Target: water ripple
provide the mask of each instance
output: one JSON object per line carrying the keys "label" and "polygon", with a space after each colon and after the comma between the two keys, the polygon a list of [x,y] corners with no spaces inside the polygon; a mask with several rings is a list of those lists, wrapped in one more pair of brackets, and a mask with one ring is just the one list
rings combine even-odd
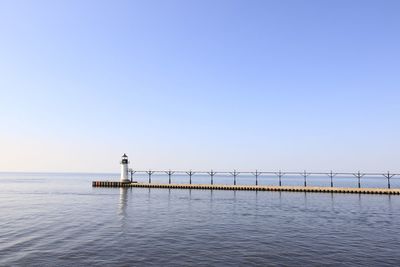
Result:
{"label": "water ripple", "polygon": [[[52,181],[51,175],[33,176],[31,182],[29,176],[17,177],[7,173],[7,177],[0,177],[0,266],[143,266],[263,266],[267,265],[302,266],[332,265],[337,266],[391,266],[400,264],[400,256],[396,253],[400,248],[398,234],[400,230],[400,197],[372,195],[312,194],[281,192],[248,192],[181,190],[91,188],[91,176],[57,177],[57,182]],[[47,182],[39,183],[40,178]]]}

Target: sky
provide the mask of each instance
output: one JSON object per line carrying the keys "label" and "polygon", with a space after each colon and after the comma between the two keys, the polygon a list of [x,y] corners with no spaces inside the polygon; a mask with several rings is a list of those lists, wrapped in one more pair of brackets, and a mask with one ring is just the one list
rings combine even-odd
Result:
{"label": "sky", "polygon": [[236,170],[339,171],[400,171],[400,1],[337,0],[317,1],[305,0],[223,1],[192,0],[144,1],[41,1],[0,0],[0,171],[118,172],[120,156],[127,152],[133,169]]}

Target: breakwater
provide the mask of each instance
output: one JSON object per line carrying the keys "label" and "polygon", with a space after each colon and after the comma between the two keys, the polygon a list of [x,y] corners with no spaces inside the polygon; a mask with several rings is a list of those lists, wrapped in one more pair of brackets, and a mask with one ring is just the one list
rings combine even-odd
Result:
{"label": "breakwater", "polygon": [[113,181],[92,181],[92,187],[125,187],[148,188],[180,189],[214,190],[260,191],[275,191],[298,192],[334,193],[341,193],[364,194],[375,194],[396,195],[400,195],[400,189],[372,188],[353,188],[331,187],[320,187],[288,186],[275,186],[253,185],[229,185],[207,184],[178,184],[134,183],[115,182]]}

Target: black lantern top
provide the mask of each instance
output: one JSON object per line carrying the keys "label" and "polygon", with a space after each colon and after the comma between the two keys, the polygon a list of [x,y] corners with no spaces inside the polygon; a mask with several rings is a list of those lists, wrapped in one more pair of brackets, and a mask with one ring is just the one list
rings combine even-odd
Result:
{"label": "black lantern top", "polygon": [[127,164],[128,162],[128,157],[124,152],[124,156],[123,154],[121,164]]}

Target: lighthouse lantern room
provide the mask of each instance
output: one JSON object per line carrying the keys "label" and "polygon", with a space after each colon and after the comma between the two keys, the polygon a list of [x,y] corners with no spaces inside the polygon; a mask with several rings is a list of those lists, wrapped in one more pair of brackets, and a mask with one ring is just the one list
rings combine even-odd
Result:
{"label": "lighthouse lantern room", "polygon": [[120,181],[123,182],[130,182],[130,179],[128,177],[128,164],[129,166],[128,156],[125,154],[124,154],[120,163],[121,165],[121,174]]}

